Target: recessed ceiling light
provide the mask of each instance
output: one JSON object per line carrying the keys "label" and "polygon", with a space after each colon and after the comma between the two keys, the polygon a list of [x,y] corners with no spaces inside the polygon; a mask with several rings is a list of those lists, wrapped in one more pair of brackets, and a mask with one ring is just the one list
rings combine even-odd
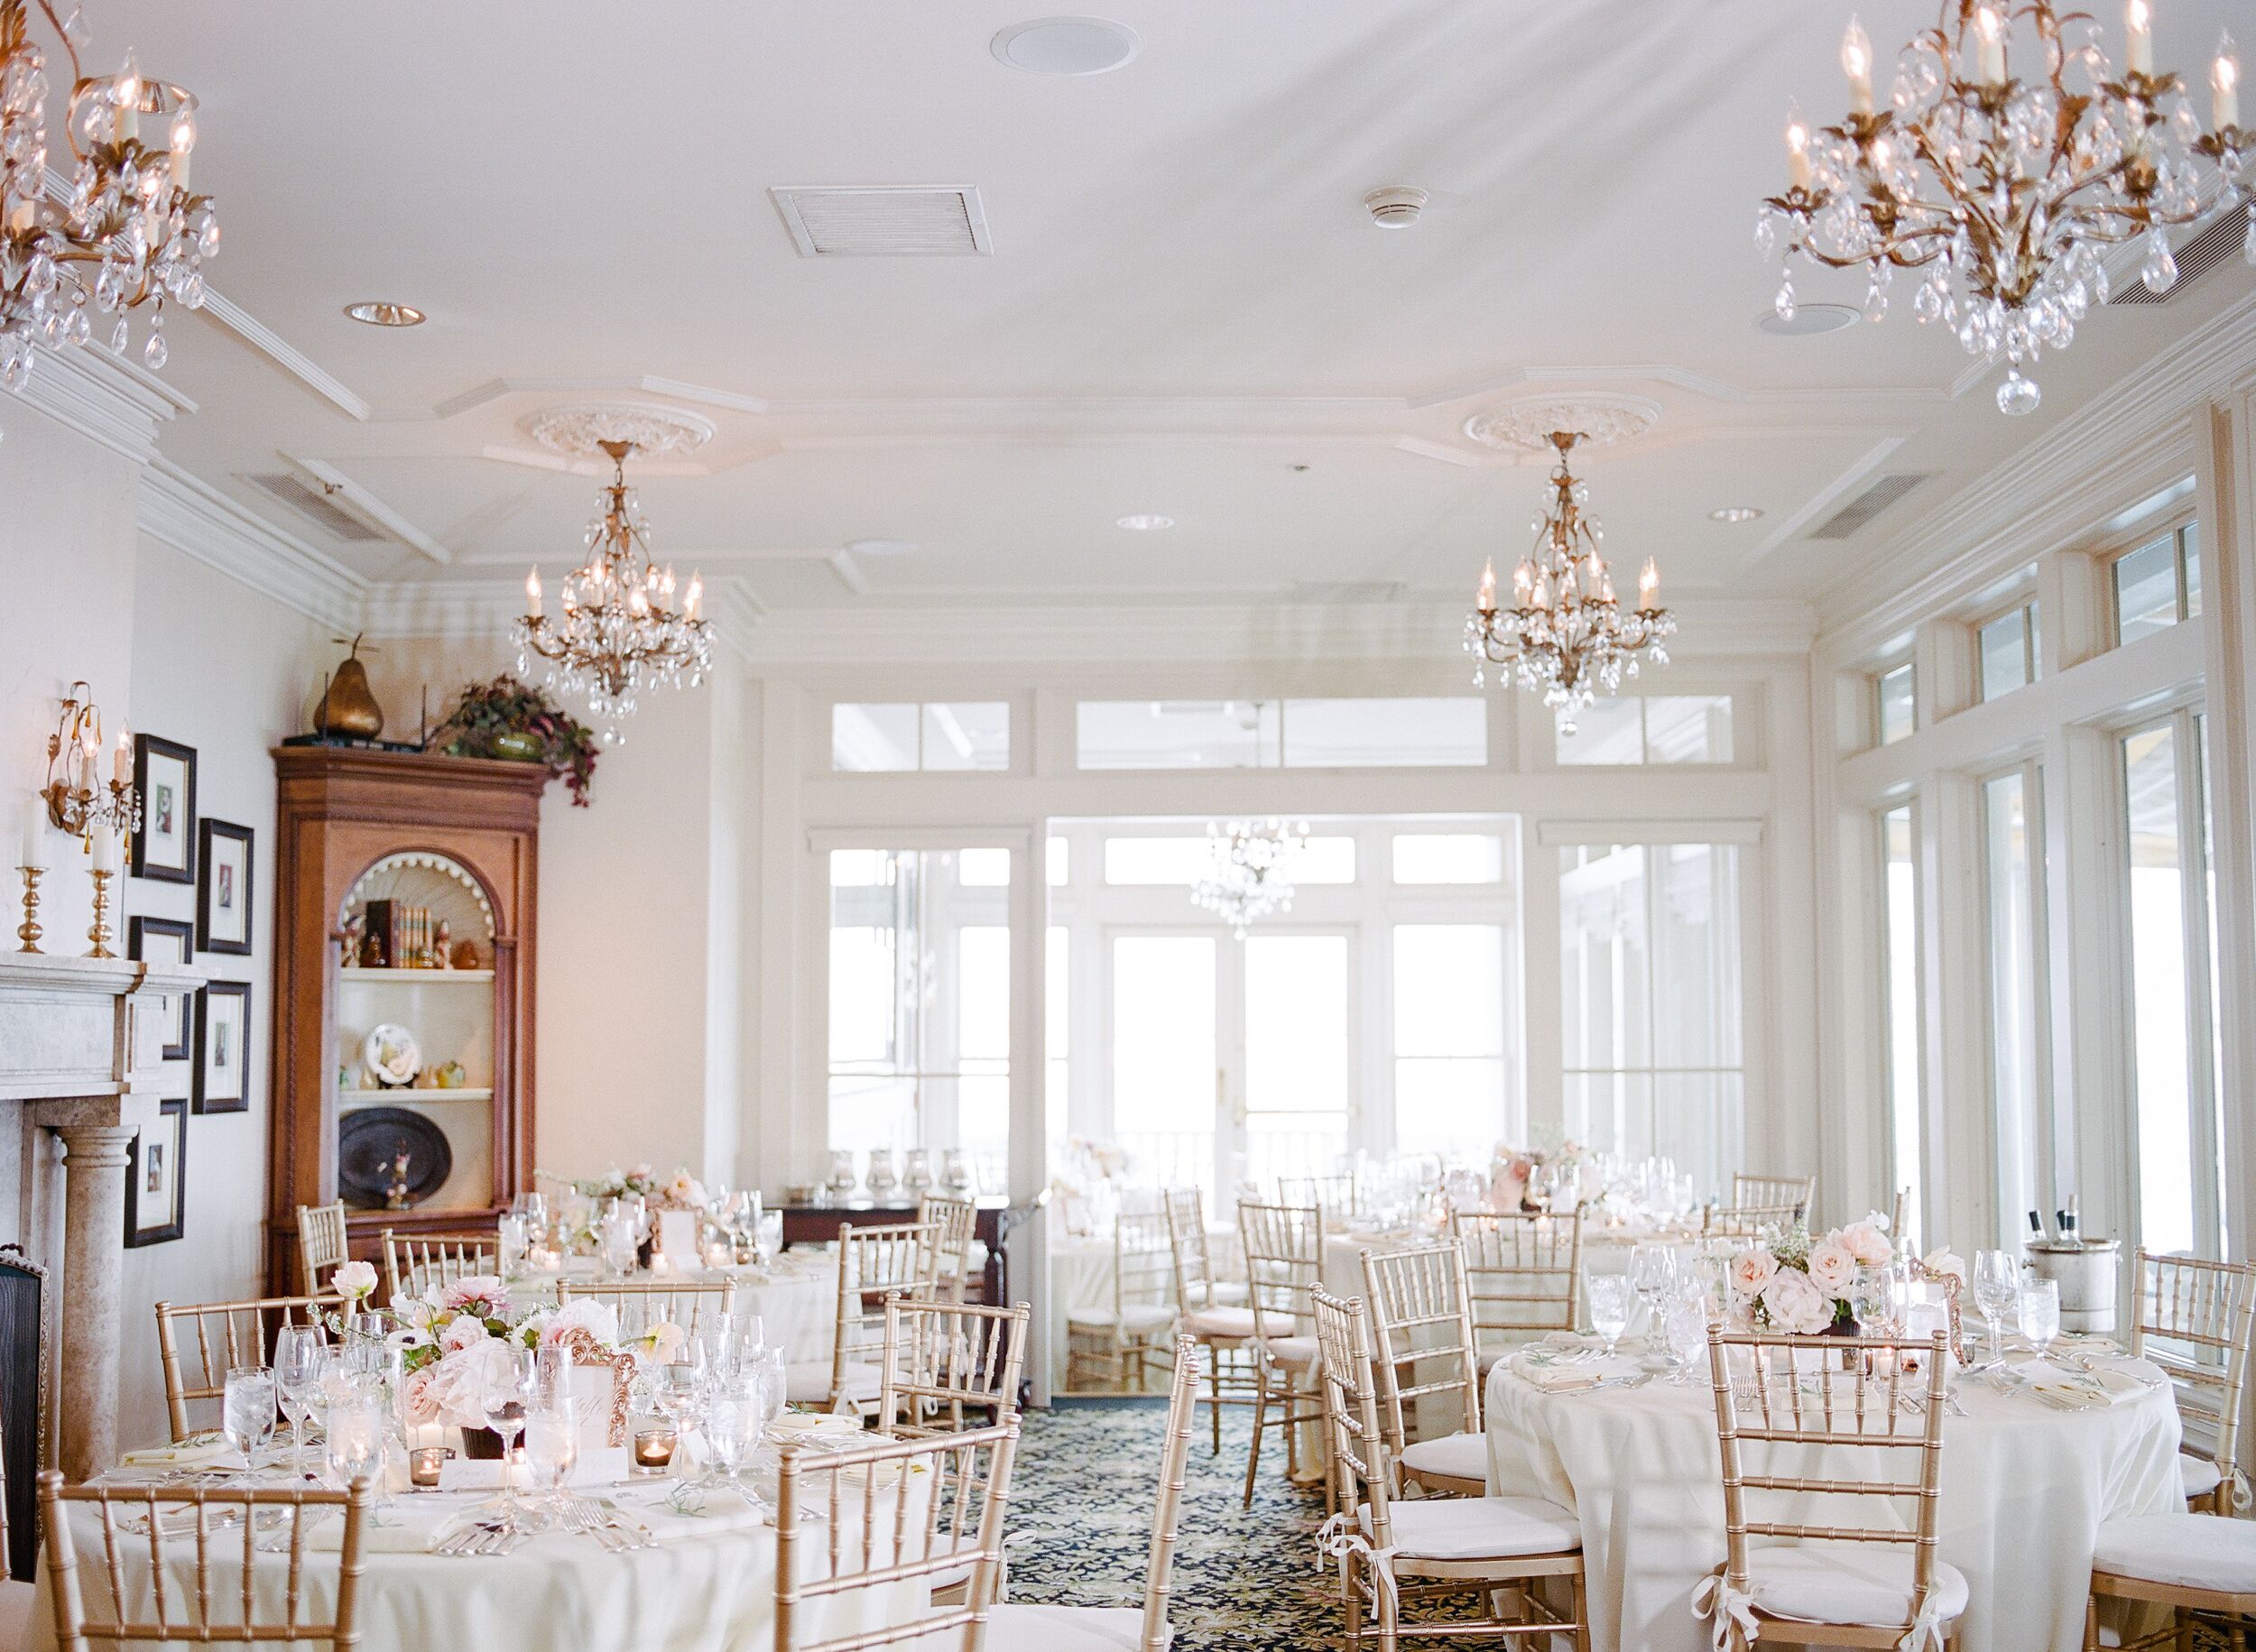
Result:
{"label": "recessed ceiling light", "polygon": [[1716,521],[1734,524],[1746,522],[1759,518],[1764,513],[1761,508],[1741,505],[1718,507],[1709,512],[1711,519]]}
{"label": "recessed ceiling light", "polygon": [[1162,514],[1150,513],[1135,513],[1123,516],[1116,520],[1116,525],[1121,529],[1138,531],[1146,531],[1165,530],[1175,526],[1174,519]]}
{"label": "recessed ceiling light", "polygon": [[426,318],[424,312],[409,305],[387,301],[364,300],[345,306],[344,313],[351,318],[368,325],[393,328],[405,328],[422,324]]}
{"label": "recessed ceiling light", "polygon": [[1120,23],[1095,17],[1062,16],[1029,21],[1006,28],[992,38],[992,54],[1005,65],[1031,73],[1074,77],[1100,74],[1123,67],[1137,55],[1142,42],[1134,32]]}
{"label": "recessed ceiling light", "polygon": [[1791,319],[1782,318],[1773,309],[1765,311],[1756,318],[1755,324],[1759,330],[1771,335],[1787,337],[1807,337],[1839,330],[1854,325],[1860,319],[1861,312],[1856,308],[1841,304],[1804,302],[1798,305]]}

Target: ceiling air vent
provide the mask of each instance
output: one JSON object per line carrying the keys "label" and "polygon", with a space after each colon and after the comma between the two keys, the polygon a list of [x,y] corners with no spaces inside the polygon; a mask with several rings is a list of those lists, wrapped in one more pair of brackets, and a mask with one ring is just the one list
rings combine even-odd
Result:
{"label": "ceiling air vent", "polygon": [[2166,304],[2187,291],[2196,280],[2242,249],[2249,232],[2250,202],[2244,200],[2232,209],[2220,215],[2173,251],[2179,274],[2172,285],[2159,294],[2150,291],[2131,265],[2113,285],[2109,300],[2110,306]]}
{"label": "ceiling air vent", "polygon": [[242,478],[286,506],[330,539],[351,543],[382,542],[387,537],[337,506],[329,499],[293,474],[248,474]]}
{"label": "ceiling air vent", "polygon": [[1891,473],[1876,477],[1866,488],[1807,536],[1814,540],[1845,540],[1852,537],[1903,496],[1929,478],[1932,473]]}
{"label": "ceiling air vent", "polygon": [[976,186],[845,186],[841,187],[776,187],[769,190],[801,257],[987,255],[993,251]]}

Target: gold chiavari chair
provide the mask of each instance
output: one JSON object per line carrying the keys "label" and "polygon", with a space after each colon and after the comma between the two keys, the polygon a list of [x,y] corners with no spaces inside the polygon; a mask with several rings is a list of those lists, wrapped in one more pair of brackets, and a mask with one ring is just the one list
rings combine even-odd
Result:
{"label": "gold chiavari chair", "polygon": [[1342,1226],[1349,1217],[1364,1215],[1361,1189],[1356,1176],[1351,1173],[1294,1178],[1279,1177],[1277,1204],[1290,1206],[1313,1206],[1320,1209],[1328,1226]]}
{"label": "gold chiavari chair", "polygon": [[1732,1206],[1742,1208],[1794,1207],[1806,1220],[1813,1215],[1817,1177],[1786,1177],[1738,1172],[1734,1175]]}
{"label": "gold chiavari chair", "polygon": [[[921,1647],[977,1652],[998,1584],[1011,1468],[1020,1426],[1015,1420],[991,1428],[876,1443],[843,1451],[810,1451],[798,1441],[783,1445],[776,1500],[776,1652],[845,1652],[913,1640]],[[949,1585],[965,1578],[961,1600],[914,1614],[875,1613],[876,1624],[827,1637],[821,1634],[825,1603],[860,1592],[889,1593],[903,1584]],[[817,1555],[802,1562],[797,1552],[801,1542],[820,1545]]]}
{"label": "gold chiavari chair", "polygon": [[1911,1189],[1909,1186],[1899,1187],[1892,1200],[1890,1233],[1892,1241],[1899,1251],[1918,1253],[1911,1249],[1907,1226],[1910,1208]]}
{"label": "gold chiavari chair", "polygon": [[[1458,1496],[1480,1496],[1487,1485],[1487,1441],[1482,1427],[1480,1373],[1464,1245],[1454,1241],[1384,1252],[1365,1250],[1361,1253],[1370,1318],[1377,1346],[1376,1370],[1382,1433],[1403,1481],[1418,1488]],[[1457,1430],[1420,1439],[1410,1438],[1421,1403],[1428,1401],[1460,1423]]]}
{"label": "gold chiavari chair", "polygon": [[[1375,1641],[1382,1652],[1394,1652],[1402,1640],[1484,1638],[1523,1647],[1545,1644],[1544,1637],[1568,1636],[1576,1652],[1588,1652],[1586,1596],[1579,1524],[1573,1510],[1536,1497],[1496,1496],[1400,1500],[1392,1492],[1397,1472],[1381,1425],[1362,1301],[1338,1298],[1318,1287],[1312,1296],[1327,1437],[1339,1506],[1320,1536],[1324,1552],[1337,1564],[1346,1648]],[[1492,1616],[1405,1619],[1404,1609],[1440,1596],[1456,1609],[1475,1589]],[[1555,1579],[1569,1596],[1564,1612],[1543,1598]]]}
{"label": "gold chiavari chair", "polygon": [[[90,1643],[141,1646],[152,1643],[327,1643],[342,1652],[358,1645],[357,1606],[364,1567],[364,1529],[374,1493],[371,1481],[356,1480],[347,1491],[291,1488],[240,1489],[91,1483],[65,1487],[62,1475],[49,1470],[39,1481],[53,1614],[60,1652],[86,1652]],[[106,1617],[92,1616],[86,1602],[69,1509],[90,1505],[99,1518],[103,1566],[95,1575],[105,1589]],[[331,1508],[343,1508],[345,1522],[331,1588],[327,1583],[331,1559],[306,1541],[311,1519]],[[147,1567],[153,1617],[128,1620],[123,1581],[129,1574],[128,1555]],[[255,1565],[261,1547],[285,1551],[281,1602],[257,1585],[275,1569]],[[183,1564],[192,1567],[193,1588],[168,1570]],[[193,1507],[193,1525],[179,1525],[177,1510],[184,1504]],[[326,1616],[309,1615],[326,1599]]]}
{"label": "gold chiavari chair", "polygon": [[787,1369],[787,1398],[794,1404],[820,1404],[838,1412],[849,1407],[867,1417],[881,1400],[887,1300],[897,1294],[929,1302],[939,1296],[936,1274],[938,1251],[929,1226],[919,1223],[861,1226],[842,1223],[836,1254],[837,1270],[833,1351],[828,1360],[793,1361]]}
{"label": "gold chiavari chair", "polygon": [[1111,1307],[1077,1308],[1068,1314],[1067,1388],[1073,1390],[1090,1380],[1099,1380],[1117,1392],[1145,1389],[1152,1366],[1161,1358],[1176,1314],[1172,1303],[1173,1260],[1162,1212],[1121,1212],[1114,1223]]}
{"label": "gold chiavari chair", "polygon": [[499,1275],[498,1233],[493,1232],[439,1234],[398,1234],[389,1228],[382,1233],[388,1301],[396,1304],[465,1278]]}
{"label": "gold chiavari chair", "polygon": [[[2097,1652],[2106,1643],[2130,1649],[2171,1647],[2182,1651],[2201,1643],[2195,1639],[2196,1614],[2221,1629],[2231,1652],[2246,1652],[2249,1620],[2256,1617],[2256,1522],[2204,1513],[2167,1513],[2103,1520],[2097,1529],[2083,1645],[2086,1652]],[[2119,1601],[2167,1609],[2168,1616],[2161,1628],[2143,1636],[2103,1643],[2098,1616],[2101,1601]]]}
{"label": "gold chiavari chair", "polygon": [[1212,1430],[1212,1454],[1221,1448],[1221,1407],[1226,1404],[1253,1404],[1260,1381],[1249,1352],[1256,1330],[1253,1308],[1227,1302],[1215,1273],[1205,1223],[1202,1195],[1197,1187],[1167,1189],[1164,1203],[1180,1324],[1207,1352],[1207,1398]]}
{"label": "gold chiavari chair", "polygon": [[310,1296],[319,1294],[324,1280],[334,1269],[349,1260],[345,1205],[341,1201],[328,1205],[297,1207],[297,1215],[302,1292]]}
{"label": "gold chiavari chair", "polygon": [[[1025,1303],[1003,1308],[943,1301],[923,1301],[894,1296],[885,1303],[877,1427],[898,1437],[961,1431],[1015,1419],[1019,1413],[1019,1392],[1031,1308]],[[980,1414],[975,1421],[966,1419],[967,1411]]]}
{"label": "gold chiavari chair", "polygon": [[664,1323],[677,1325],[690,1338],[730,1323],[734,1313],[736,1285],[734,1278],[717,1279],[641,1279],[596,1283],[559,1278],[556,1288],[559,1309],[576,1301],[593,1300],[609,1306],[618,1315],[623,1337],[644,1335]]}
{"label": "gold chiavari chair", "polygon": [[933,1261],[936,1281],[941,1293],[955,1301],[963,1301],[971,1284],[977,1207],[974,1200],[928,1194],[920,1200],[917,1222],[932,1229]]}
{"label": "gold chiavari chair", "polygon": [[1582,1217],[1579,1212],[1566,1217],[1519,1213],[1455,1211],[1451,1216],[1451,1234],[1463,1249],[1477,1358],[1483,1371],[1518,1344],[1554,1331],[1576,1329],[1580,1297]]}
{"label": "gold chiavari chair", "polygon": [[[288,1324],[324,1324],[326,1318],[344,1311],[345,1298],[336,1296],[311,1296],[181,1306],[161,1300],[153,1306],[170,1426],[174,1441],[185,1439],[195,1431],[187,1407],[190,1402],[217,1401],[224,1397],[226,1372],[235,1365],[268,1363],[278,1329]],[[195,1341],[186,1361],[180,1344],[180,1328],[184,1322],[192,1332]]]}
{"label": "gold chiavari chair", "polygon": [[1712,1238],[1762,1238],[1788,1231],[1805,1217],[1804,1206],[1796,1204],[1710,1207],[1706,1214],[1704,1234]]}
{"label": "gold chiavari chair", "polygon": [[1320,1284],[1325,1228],[1321,1207],[1242,1203],[1238,1206],[1239,1229],[1248,1267],[1250,1305],[1254,1320],[1254,1412],[1243,1502],[1251,1508],[1263,1431],[1269,1426],[1281,1429],[1286,1447],[1288,1480],[1297,1484],[1321,1476],[1321,1465],[1305,1476],[1300,1464],[1299,1428],[1321,1420],[1321,1393],[1318,1386],[1310,1294]]}
{"label": "gold chiavari chair", "polygon": [[2130,1352],[2159,1366],[2169,1380],[2180,1418],[2182,1442],[2207,1441],[2208,1454],[2182,1452],[2178,1463],[2187,1503],[2195,1509],[2229,1515],[2239,1502],[2238,1431],[2256,1313],[2256,1265],[2214,1262],[2185,1256],[2155,1254],[2138,1250]]}
{"label": "gold chiavari chair", "polygon": [[[1967,1580],[1936,1554],[1948,1379],[1946,1334],[1926,1339],[1814,1339],[1762,1333],[1729,1333],[1711,1324],[1708,1338],[1726,1527],[1727,1559],[1694,1596],[1695,1609],[1717,1620],[1716,1647],[1733,1652],[1780,1638],[1797,1645],[1882,1648],[1957,1645],[1957,1620],[1968,1601]],[[1882,1505],[1868,1523],[1819,1525],[1753,1518],[1749,1506],[1759,1497],[1762,1509],[1806,1515],[1814,1498],[1829,1513],[1872,1507],[1839,1500],[1872,1499]]]}
{"label": "gold chiavari chair", "polygon": [[1177,1340],[1142,1608],[1086,1607],[999,1602],[989,1610],[985,1652],[1167,1652],[1173,1638],[1168,1610],[1199,1373],[1196,1340],[1183,1335]]}

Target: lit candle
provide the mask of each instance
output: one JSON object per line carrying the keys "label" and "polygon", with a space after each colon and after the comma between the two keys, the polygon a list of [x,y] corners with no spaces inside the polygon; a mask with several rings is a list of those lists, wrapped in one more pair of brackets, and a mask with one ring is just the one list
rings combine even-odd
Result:
{"label": "lit candle", "polygon": [[1484,614],[1493,613],[1496,608],[1496,580],[1492,559],[1485,563],[1476,593],[1476,609]]}
{"label": "lit candle", "polygon": [[537,618],[542,614],[542,588],[537,568],[530,569],[524,585],[528,601],[527,616]]}
{"label": "lit candle", "polygon": [[48,824],[44,799],[36,795],[25,800],[22,819],[22,836],[18,865],[31,870],[44,870],[49,865],[46,854],[46,832]]}
{"label": "lit candle", "polygon": [[703,587],[700,572],[693,571],[685,596],[684,614],[686,618],[693,620],[698,618],[704,587]]}
{"label": "lit candle", "polygon": [[2211,74],[2213,95],[2213,129],[2221,132],[2239,125],[2237,90],[2239,66],[2234,43],[2228,31],[2222,34]]}
{"label": "lit candle", "polygon": [[171,126],[168,152],[171,183],[176,189],[188,190],[190,173],[190,157],[198,134],[193,110],[182,109],[175,117]]}
{"label": "lit candle", "polygon": [[1658,609],[1659,576],[1656,560],[1649,556],[1641,568],[1639,580],[1639,607],[1641,612],[1652,612]]}
{"label": "lit candle", "polygon": [[92,870],[98,872],[116,873],[119,865],[119,841],[116,826],[106,821],[96,827],[92,841]]}
{"label": "lit candle", "polygon": [[1549,580],[1539,580],[1534,584],[1531,594],[1531,603],[1534,607],[1540,610],[1548,610],[1550,605],[1550,595]]}
{"label": "lit candle", "polygon": [[[2003,22],[1998,12],[1989,5],[1976,9],[1977,58],[1979,78],[1985,84],[1997,85],[2005,79],[2005,48]],[[2134,11],[2144,9],[2142,0],[2131,0]]]}
{"label": "lit candle", "polygon": [[114,768],[114,780],[118,786],[130,784],[132,773],[132,761],[129,729],[121,729],[115,751]]}
{"label": "lit candle", "polygon": [[2152,69],[2151,9],[2148,0],[2129,0],[2126,8],[2126,67],[2129,72],[2141,76],[2150,76]]}
{"label": "lit candle", "polygon": [[1789,160],[1789,187],[1806,190],[1811,184],[1811,165],[1808,151],[1809,133],[1807,124],[1797,109],[1789,109],[1786,134]]}
{"label": "lit candle", "polygon": [[664,1473],[670,1465],[677,1445],[677,1431],[669,1427],[641,1429],[634,1434],[632,1469],[636,1474],[653,1475]]}
{"label": "lit candle", "polygon": [[171,183],[175,189],[185,193],[189,190],[191,170],[190,152],[176,148],[168,152]]}
{"label": "lit candle", "polygon": [[1516,606],[1524,607],[1528,605],[1533,586],[1534,575],[1531,564],[1524,558],[1516,567],[1513,578],[1516,601]]}
{"label": "lit candle", "polygon": [[113,139],[119,143],[138,141],[141,83],[134,56],[129,51],[113,86]]}
{"label": "lit candle", "polygon": [[1612,605],[1616,600],[1609,571],[1602,567],[1599,570],[1597,583],[1597,601]]}
{"label": "lit candle", "polygon": [[1854,14],[1842,42],[1841,62],[1849,82],[1852,113],[1860,115],[1869,115],[1873,112],[1871,75],[1872,54],[1871,42]]}

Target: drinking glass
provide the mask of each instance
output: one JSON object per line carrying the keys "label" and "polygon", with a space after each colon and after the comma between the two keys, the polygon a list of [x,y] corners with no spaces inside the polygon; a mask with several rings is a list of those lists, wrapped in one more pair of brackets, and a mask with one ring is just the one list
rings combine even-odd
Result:
{"label": "drinking glass", "polygon": [[230,1368],[226,1374],[223,1398],[223,1431],[229,1444],[243,1454],[245,1460],[245,1483],[249,1483],[255,1471],[255,1454],[272,1440],[276,1423],[277,1389],[274,1375],[268,1367],[253,1365]]}
{"label": "drinking glass", "polygon": [[523,1220],[526,1233],[530,1236],[543,1232],[546,1226],[547,1210],[544,1195],[536,1191],[519,1193],[513,1197],[510,1214]]}
{"label": "drinking glass", "polygon": [[318,1325],[293,1324],[282,1327],[277,1336],[273,1369],[281,1407],[292,1427],[291,1478],[296,1479],[303,1473],[304,1424],[316,1397],[325,1351],[324,1334]]}
{"label": "drinking glass", "polygon": [[1995,1364],[2002,1356],[2002,1315],[2016,1303],[2020,1284],[2020,1268],[2011,1254],[2001,1250],[1987,1250],[1977,1252],[1974,1269],[1974,1296],[1987,1325],[1990,1359],[1983,1364]]}
{"label": "drinking glass", "polygon": [[2020,1329],[2035,1349],[2039,1360],[2044,1359],[2060,1329],[2060,1305],[2057,1281],[2050,1278],[2032,1279],[2020,1287],[2019,1300]]}
{"label": "drinking glass", "polygon": [[1696,1279],[1687,1276],[1675,1281],[1661,1299],[1662,1328],[1671,1362],[1678,1368],[1671,1381],[1680,1383],[1692,1382],[1706,1347],[1707,1322],[1707,1296],[1705,1287]]}
{"label": "drinking glass", "polygon": [[514,1487],[508,1465],[534,1391],[536,1367],[532,1352],[496,1345],[488,1350],[480,1400],[486,1425],[503,1438],[501,1524],[508,1530],[518,1529]]}
{"label": "drinking glass", "polygon": [[701,1426],[710,1477],[728,1486],[756,1509],[763,1506],[758,1495],[744,1483],[741,1475],[745,1463],[762,1433],[762,1387],[756,1379],[732,1378],[717,1383],[705,1407]]}
{"label": "drinking glass", "polygon": [[522,1270],[527,1252],[529,1237],[528,1223],[524,1216],[512,1213],[500,1218],[498,1223],[498,1246],[500,1269],[504,1278],[507,1278]]}
{"label": "drinking glass", "polygon": [[1634,1294],[1630,1279],[1624,1275],[1592,1275],[1587,1281],[1587,1297],[1593,1330],[1604,1340],[1602,1357],[1611,1357],[1629,1323]]}
{"label": "drinking glass", "polygon": [[563,1488],[577,1464],[579,1446],[579,1420],[576,1407],[569,1399],[559,1404],[536,1405],[525,1419],[525,1456],[534,1490],[559,1509],[564,1500]]}
{"label": "drinking glass", "polygon": [[537,1407],[550,1409],[571,1405],[574,1397],[572,1356],[570,1351],[561,1345],[546,1345],[534,1350],[535,1374],[533,1399]]}
{"label": "drinking glass", "polygon": [[611,1273],[623,1277],[631,1271],[634,1264],[638,1242],[637,1223],[631,1212],[615,1210],[604,1218],[601,1232],[601,1245],[604,1264]]}
{"label": "drinking glass", "polygon": [[1637,1243],[1631,1251],[1626,1276],[1647,1309],[1650,1322],[1650,1334],[1655,1341],[1660,1340],[1664,1331],[1661,1323],[1664,1297],[1677,1278],[1677,1260],[1673,1250],[1663,1243]]}
{"label": "drinking glass", "polygon": [[348,1489],[355,1480],[380,1475],[384,1452],[385,1425],[382,1405],[371,1396],[356,1394],[348,1398],[333,1399],[328,1407],[325,1424],[325,1454],[329,1474],[339,1489]]}

